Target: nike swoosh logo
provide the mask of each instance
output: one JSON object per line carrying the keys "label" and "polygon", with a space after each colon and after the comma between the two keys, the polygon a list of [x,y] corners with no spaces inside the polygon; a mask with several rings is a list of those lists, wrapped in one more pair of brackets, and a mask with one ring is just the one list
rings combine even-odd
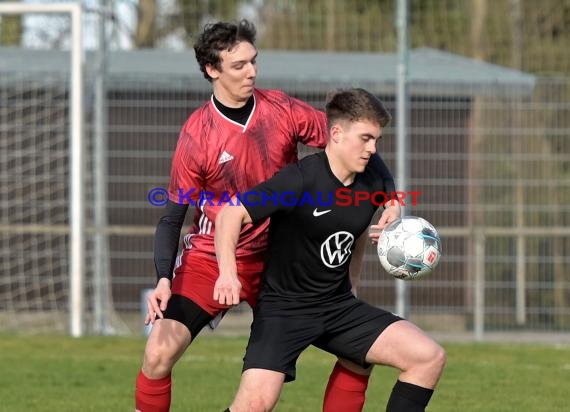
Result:
{"label": "nike swoosh logo", "polygon": [[327,210],[319,211],[318,210],[316,207],[313,212],[313,216],[318,217],[327,213],[331,212],[331,210]]}

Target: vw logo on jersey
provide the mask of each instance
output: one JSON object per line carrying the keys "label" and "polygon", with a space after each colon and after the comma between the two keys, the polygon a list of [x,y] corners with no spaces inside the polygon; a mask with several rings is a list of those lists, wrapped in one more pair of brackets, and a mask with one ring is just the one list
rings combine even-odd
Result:
{"label": "vw logo on jersey", "polygon": [[344,231],[340,231],[331,235],[322,243],[320,252],[322,261],[328,268],[335,268],[340,266],[347,261],[351,253],[350,249],[354,241],[354,237],[351,233]]}

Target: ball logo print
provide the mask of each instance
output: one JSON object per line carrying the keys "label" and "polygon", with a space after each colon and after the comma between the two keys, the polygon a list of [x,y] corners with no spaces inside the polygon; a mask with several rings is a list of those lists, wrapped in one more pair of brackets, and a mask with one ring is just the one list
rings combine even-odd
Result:
{"label": "ball logo print", "polygon": [[378,241],[377,251],[381,265],[386,271],[398,279],[409,280],[417,279],[431,273],[438,264],[442,252],[441,241],[436,229],[429,222],[422,218],[413,216],[405,216],[400,219],[395,220],[386,227],[381,234]]}
{"label": "ball logo print", "polygon": [[434,262],[439,255],[437,251],[430,247],[430,250],[426,253],[426,257],[425,262],[429,264],[433,265]]}
{"label": "ball logo print", "polygon": [[330,268],[335,268],[340,266],[347,261],[351,253],[350,249],[354,241],[354,237],[351,233],[344,231],[339,231],[329,236],[322,244],[320,249],[322,262],[326,266]]}

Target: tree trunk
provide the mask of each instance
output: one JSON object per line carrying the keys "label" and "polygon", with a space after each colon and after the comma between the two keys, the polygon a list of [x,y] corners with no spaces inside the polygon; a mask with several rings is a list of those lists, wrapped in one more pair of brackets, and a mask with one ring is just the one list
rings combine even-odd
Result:
{"label": "tree trunk", "polygon": [[151,48],[155,46],[157,40],[156,35],[156,0],[139,0],[138,14],[138,18],[134,42],[135,48]]}
{"label": "tree trunk", "polygon": [[22,37],[22,23],[20,15],[4,15],[1,20],[0,27],[0,45],[5,46],[20,46]]}

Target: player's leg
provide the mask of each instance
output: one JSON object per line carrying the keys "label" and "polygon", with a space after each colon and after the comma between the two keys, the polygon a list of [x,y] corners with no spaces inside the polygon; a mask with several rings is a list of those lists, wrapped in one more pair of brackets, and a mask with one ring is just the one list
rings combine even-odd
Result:
{"label": "player's leg", "polygon": [[[397,324],[404,322],[401,318],[387,311],[372,306],[349,295],[346,299],[338,302],[326,317],[326,334],[313,344],[341,358],[347,359],[363,368],[367,368],[373,363],[384,363],[375,358],[370,361],[367,357],[368,353],[375,354],[371,349],[380,336]],[[352,410],[357,411],[362,410],[362,405],[354,405]]]}
{"label": "player's leg", "polygon": [[431,397],[445,366],[446,358],[444,349],[436,342],[415,325],[405,320],[401,320],[386,327],[371,346],[366,356],[366,361],[370,363],[388,365],[397,368],[401,371],[398,380],[393,389],[387,407],[388,412],[419,412],[424,411]]}
{"label": "player's leg", "polygon": [[[182,267],[191,268],[191,271],[178,270],[172,284],[172,296],[164,313],[165,319],[155,322],[147,342],[142,369],[137,378],[136,393],[136,406],[142,412],[161,412],[169,410],[171,395],[171,370],[190,344],[204,327],[226,311],[229,308],[213,300],[213,288],[219,272],[216,260],[195,254],[184,256]],[[243,287],[241,298],[251,300],[256,296],[259,282],[259,274],[262,270],[263,260],[256,257],[237,263]]]}
{"label": "player's leg", "polygon": [[147,340],[142,367],[137,377],[135,400],[137,410],[141,412],[166,412],[170,410],[171,394],[171,372],[175,364],[182,355],[188,346],[201,330],[213,317],[189,299],[179,295],[172,295],[165,313],[165,318],[156,321]]}
{"label": "player's leg", "polygon": [[262,301],[255,307],[250,337],[244,358],[242,378],[238,392],[230,408],[232,412],[240,412],[271,411],[277,402],[284,382],[289,382],[294,380],[296,376],[296,362],[300,354],[318,337],[322,334],[322,324],[317,316],[313,317],[291,311],[284,312],[276,305],[271,302],[267,303]]}
{"label": "player's leg", "polygon": [[358,412],[362,410],[365,402],[365,393],[368,386],[369,378],[372,370],[372,366],[365,368],[345,359],[339,358],[336,363],[330,376],[325,392],[323,403],[323,412]]}
{"label": "player's leg", "polygon": [[[215,261],[210,262],[205,259],[194,256],[186,256],[184,263],[177,271],[172,283],[172,295],[167,304],[167,308],[164,314],[165,319],[156,321],[147,340],[142,369],[137,378],[135,398],[137,409],[143,412],[165,412],[169,410],[171,397],[171,372],[174,365],[201,330],[220,310],[215,307],[210,307],[208,303],[212,300],[214,283],[217,276],[217,265]],[[182,267],[191,268],[191,271],[182,271]]]}
{"label": "player's leg", "polygon": [[169,412],[171,401],[171,371],[175,363],[181,356],[191,340],[190,333],[185,325],[170,319],[163,319],[156,321],[149,336],[145,350],[143,364],[136,380],[135,402],[137,412]]}

